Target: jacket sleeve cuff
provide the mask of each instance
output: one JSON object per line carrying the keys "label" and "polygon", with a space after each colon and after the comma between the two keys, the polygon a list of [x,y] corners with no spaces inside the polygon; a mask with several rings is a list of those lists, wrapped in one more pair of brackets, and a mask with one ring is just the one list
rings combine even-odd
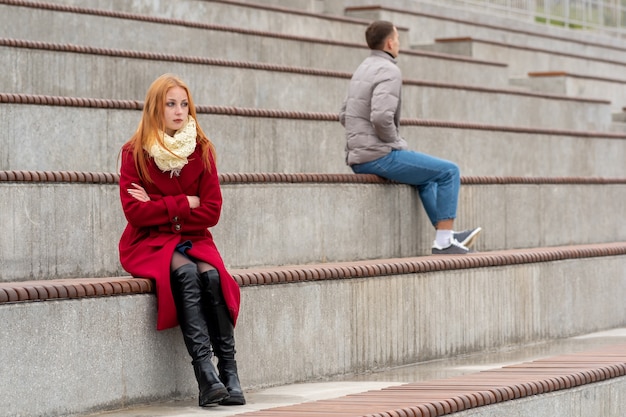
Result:
{"label": "jacket sleeve cuff", "polygon": [[186,196],[175,197],[173,196],[165,196],[163,199],[166,205],[168,213],[168,217],[170,222],[170,228],[173,233],[181,233],[184,225],[184,220],[188,218],[190,214],[190,208]]}

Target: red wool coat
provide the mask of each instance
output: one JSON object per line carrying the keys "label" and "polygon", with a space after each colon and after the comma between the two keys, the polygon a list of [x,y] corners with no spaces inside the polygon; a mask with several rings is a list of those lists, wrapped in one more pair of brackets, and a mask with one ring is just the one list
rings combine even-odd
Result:
{"label": "red wool coat", "polygon": [[[201,150],[198,146],[181,172],[179,176],[170,177],[170,172],[162,173],[151,158],[149,162],[149,170],[153,184],[141,183],[131,152],[126,149],[122,149],[120,180],[120,195],[122,207],[128,223],[121,237],[119,244],[120,261],[124,269],[135,277],[146,277],[155,279],[158,309],[157,320],[157,329],[162,330],[177,326],[176,312],[170,285],[170,261],[176,245],[187,240],[192,241],[192,248],[187,251],[190,256],[211,264],[218,270],[224,297],[234,323],[236,324],[240,305],[240,290],[238,285],[226,269],[208,228],[217,225],[221,213],[222,197],[215,164],[212,160],[211,173],[205,170],[201,157]],[[139,202],[126,191],[132,187],[131,183],[140,184],[150,196],[150,202]],[[200,196],[200,207],[191,210],[186,195]]]}

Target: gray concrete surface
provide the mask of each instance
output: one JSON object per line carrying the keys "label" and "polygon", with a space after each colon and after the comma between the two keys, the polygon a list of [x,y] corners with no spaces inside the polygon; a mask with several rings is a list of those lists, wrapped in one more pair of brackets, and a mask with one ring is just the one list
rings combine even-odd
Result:
{"label": "gray concrete surface", "polygon": [[[236,329],[239,370],[244,388],[253,390],[305,381],[309,382],[337,376],[379,371],[399,366],[468,355],[569,337],[624,326],[626,279],[623,255],[595,258],[584,258],[501,267],[325,281],[242,287],[242,311]],[[133,404],[194,397],[195,381],[178,329],[155,332],[155,298],[151,295],[134,295],[0,305],[0,339],[9,341],[0,352],[0,367],[3,395],[0,399],[0,409],[9,414],[54,416],[124,407]],[[28,394],[37,386],[36,399]]]}
{"label": "gray concrete surface", "polygon": [[[211,414],[216,417],[228,417],[247,412],[331,398],[413,382],[447,378],[497,368],[515,363],[526,362],[563,354],[592,350],[609,345],[626,343],[626,330],[622,328],[525,346],[512,346],[494,351],[394,368],[383,371],[333,378],[326,381],[285,385],[246,392],[247,405],[239,407],[216,407],[206,410],[197,407],[195,399],[156,403],[109,412],[88,414],[92,417],[186,417]],[[624,405],[620,400],[624,389],[624,378],[599,383],[577,389],[489,406],[455,414],[460,417],[490,417],[506,415],[518,415],[581,417],[587,415],[597,415],[619,417]],[[597,397],[586,394],[589,390],[603,388],[603,384],[613,391],[608,397],[600,397],[601,401],[592,401]],[[565,409],[561,415],[555,411]],[[553,399],[551,403],[544,399]]]}
{"label": "gray concrete surface", "polygon": [[573,72],[562,75],[554,74],[548,74],[541,76],[533,76],[510,80],[511,84],[527,88],[533,91],[540,91],[552,94],[576,97],[601,98],[610,100],[613,114],[621,113],[626,106],[626,80],[614,79],[610,79],[578,77],[578,73]]}
{"label": "gray concrete surface", "polygon": [[[103,16],[27,8],[0,4],[0,37],[66,44],[177,55],[220,58],[225,60],[261,62],[290,66],[348,72],[352,73],[369,52],[364,39],[351,45],[329,44],[322,41],[339,42],[343,39],[325,39],[305,38],[301,40],[288,39],[275,32],[240,33],[235,30],[213,30],[184,26],[185,21],[178,20],[171,23],[160,23],[137,20],[125,20]],[[399,64],[405,78],[437,81],[471,85],[489,85],[493,87],[505,87],[508,83],[506,67],[470,61],[451,60],[442,55],[416,55],[406,52]],[[188,42],[190,38],[207,40],[200,42]],[[409,49],[408,41],[403,47]],[[450,55],[452,59],[459,57]]]}
{"label": "gray concrete surface", "polygon": [[[255,403],[240,407],[230,407],[218,406],[207,410],[195,406],[194,400],[172,402],[136,407],[110,412],[89,414],[90,417],[187,417],[210,414],[217,417],[235,416],[244,413],[297,404],[302,402],[315,401],[380,389],[401,384],[403,383],[371,381],[373,382],[325,382],[283,386],[252,393],[248,395]],[[619,378],[558,392],[540,395],[477,408],[452,414],[456,417],[495,417],[519,415],[531,415],[535,417],[584,417],[597,414],[606,417],[622,417],[625,404],[621,399],[626,383],[625,378]]]}
{"label": "gray concrete surface", "polygon": [[[399,365],[421,364],[421,371],[437,375],[497,366],[508,359],[465,360],[482,351],[508,353],[511,346],[541,343],[605,329],[619,329],[610,341],[623,337],[625,285],[624,255],[425,274],[243,288],[242,314],[237,331],[241,376],[252,410],[412,380],[412,371]],[[153,295],[141,295],[0,305],[0,409],[7,414],[63,416],[196,396],[193,373],[178,331],[155,332],[155,300]],[[429,251],[432,233],[415,194],[406,186],[342,184],[225,184],[223,220],[213,233],[230,269],[256,266],[418,255]],[[116,247],[123,224],[116,185],[0,183],[0,219],[1,280],[120,275]],[[298,110],[310,105],[335,111],[341,99],[337,80],[216,68],[203,72],[188,64],[139,63],[133,59],[16,51],[4,47],[4,59],[14,71],[5,71],[0,92],[108,96],[112,92],[140,100],[156,72],[178,70],[195,86],[197,104],[261,106]],[[616,241],[626,240],[626,228],[614,219],[623,209],[624,185],[503,184],[462,187],[458,227],[484,226],[478,250]],[[92,161],[109,168],[122,142],[134,131],[139,112],[1,104],[0,113],[5,139],[0,149],[38,149],[23,163],[37,169],[58,169],[70,158],[95,171]],[[612,130],[610,104],[589,107],[560,100],[522,98],[429,87],[407,88],[405,117],[443,118],[447,120],[584,130]],[[509,134],[468,135],[460,130],[446,133],[464,151],[473,139],[482,145],[469,154],[477,167],[481,154],[492,157],[494,166],[505,165],[501,172],[576,173],[577,163],[583,172],[623,177],[623,140],[602,139],[589,146],[581,138],[525,136],[527,150]],[[63,4],[109,8],[313,37],[361,42],[367,20],[345,21],[211,1],[58,0]],[[300,159],[322,149],[334,150],[333,137],[343,146],[342,130],[338,124],[248,118],[207,116],[206,131],[231,128],[236,141],[216,143],[233,159],[254,139],[256,152],[292,138],[322,141],[317,147],[287,146],[280,159],[273,154],[257,166],[252,153],[242,162],[226,162],[232,169],[297,170]],[[165,405],[166,412],[184,407],[192,415],[199,412],[192,401]],[[331,100],[324,105],[310,96],[325,87]],[[439,131],[428,142],[445,153]],[[140,412],[153,415],[164,412],[158,405]],[[411,32],[435,37],[426,26]],[[297,102],[284,100],[292,90],[300,95]],[[221,408],[210,411],[231,413],[247,409]],[[4,152],[2,162],[14,161],[14,153]],[[440,367],[444,358],[458,362]],[[553,348],[557,355],[567,350],[562,346]],[[342,384],[319,386],[314,381]],[[588,345],[579,339],[574,348]],[[543,165],[558,165],[545,172]],[[303,380],[312,385],[292,385]],[[534,352],[543,356],[549,348]]]}
{"label": "gray concrete surface", "polygon": [[[382,19],[391,21],[400,26],[420,29],[409,31],[410,41],[413,46],[432,44],[436,38],[473,37],[537,48],[546,48],[561,52],[587,55],[598,58],[611,57],[618,60],[626,60],[626,49],[620,37],[589,31],[568,30],[552,25],[550,26],[491,14],[469,11],[428,2],[405,0],[405,5],[398,10],[350,11],[346,12],[346,16],[369,20]],[[414,10],[425,15],[417,15],[403,12],[402,10]],[[357,2],[368,4],[367,0],[345,0],[344,2]],[[393,0],[389,6],[394,7]],[[336,0],[325,0],[330,3]]]}
{"label": "gray concrete surface", "polygon": [[[405,185],[307,183],[223,184],[224,205],[220,222],[212,231],[227,265],[233,268],[419,256],[430,253],[434,232],[413,189]],[[119,237],[126,223],[120,207],[118,185],[75,183],[0,183],[0,211],[12,215],[0,217],[0,256],[4,263],[0,275],[2,281],[80,277],[114,276],[123,272],[117,261]],[[622,241],[626,239],[626,225],[615,221],[615,214],[622,211],[626,186],[622,184],[493,184],[463,186],[460,194],[458,216],[455,226],[458,230],[481,225],[485,230],[476,246],[479,251]],[[82,249],[67,251],[67,247]]]}
{"label": "gray concrete surface", "polygon": [[484,42],[479,38],[475,40],[456,42],[439,42],[429,45],[420,45],[418,49],[468,56],[478,59],[490,60],[508,63],[509,78],[525,77],[529,72],[554,71],[567,71],[589,76],[604,77],[615,77],[623,73],[626,68],[626,58],[619,60],[612,54],[607,52],[602,58],[595,58],[576,52],[575,56],[561,55],[559,50],[548,50],[545,46],[537,50],[520,48],[506,44],[501,45]]}
{"label": "gray concrete surface", "polygon": [[[495,125],[490,130],[403,125],[400,131],[411,148],[456,162],[464,176],[597,177],[619,178],[623,176],[626,157],[626,139],[611,137],[588,137],[585,130],[578,136],[506,131],[504,126]],[[0,125],[4,126],[6,146],[0,147],[0,170],[60,170],[94,172],[118,172],[117,157],[122,144],[131,137],[141,116],[138,110],[84,108],[13,104],[3,103],[0,108]],[[199,114],[200,124],[216,146],[220,172],[353,173],[345,164],[345,133],[338,121],[313,120],[209,114]],[[80,123],[66,123],[62,120],[80,120]],[[66,116],[59,120],[59,112]]]}
{"label": "gray concrete surface", "polygon": [[[323,75],[295,73],[253,68],[243,68],[233,65],[184,63],[160,60],[115,57],[67,52],[0,47],[0,58],[12,64],[9,70],[0,74],[0,90],[7,93],[55,95],[74,97],[105,98],[128,100],[143,100],[147,89],[152,81],[163,73],[170,72],[179,75],[192,87],[195,102],[207,105],[234,106],[309,112],[338,112],[347,92],[349,78]],[[515,89],[479,90],[457,86],[432,84],[418,85],[406,84],[403,89],[402,116],[477,123],[579,130],[608,130],[611,123],[610,103],[576,101],[557,96],[549,97],[521,94]],[[49,76],[41,77],[40,68],[45,68]]]}
{"label": "gray concrete surface", "polygon": [[157,16],[240,27],[257,30],[284,33],[300,36],[307,36],[326,39],[338,39],[351,42],[363,42],[363,31],[370,22],[356,18],[338,19],[334,16],[314,15],[308,14],[299,16],[294,14],[292,10],[269,10],[238,2],[232,3],[223,3],[219,1],[193,0],[178,0],[174,2],[163,0],[148,1],[140,0],[133,0],[121,2],[108,0],[51,0],[52,3],[64,4],[77,6],[146,14]]}

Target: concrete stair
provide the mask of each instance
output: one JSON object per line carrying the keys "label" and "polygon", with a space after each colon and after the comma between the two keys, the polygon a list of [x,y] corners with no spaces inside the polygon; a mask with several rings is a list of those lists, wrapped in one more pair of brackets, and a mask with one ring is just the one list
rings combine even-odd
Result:
{"label": "concrete stair", "polygon": [[[465,176],[594,177],[620,178],[623,173],[623,162],[626,157],[625,134],[603,131],[569,130],[421,119],[403,118],[402,133],[412,147],[457,162]],[[4,110],[0,115],[0,120],[6,131],[7,146],[0,148],[0,170],[48,171],[116,172],[118,150],[133,132],[141,105],[139,101],[17,94],[0,94],[0,102]],[[210,136],[219,154],[220,172],[351,173],[344,161],[344,132],[336,113],[321,113],[222,106],[200,106],[198,112],[201,123],[211,127]],[[82,120],[79,124],[57,123],[54,116],[62,110],[69,120]],[[41,126],[47,126],[46,141],[41,140]],[[30,148],[29,153],[19,152],[21,146]],[[313,159],[309,155],[321,155]]]}
{"label": "concrete stair", "polygon": [[[255,390],[247,394],[248,404],[242,407],[216,407],[210,411],[212,416],[220,417],[243,415],[258,417],[283,413],[294,415],[304,409],[312,415],[323,415],[333,402],[345,411],[347,405],[372,404],[372,397],[390,398],[396,394],[396,390],[423,387],[422,398],[412,402],[411,407],[395,408],[393,412],[417,413],[434,416],[447,412],[453,407],[471,407],[468,411],[452,414],[497,415],[533,414],[540,415],[547,409],[559,414],[574,417],[596,414],[605,416],[618,415],[625,405],[619,401],[625,378],[614,379],[563,389],[554,389],[559,383],[576,385],[570,381],[571,375],[561,375],[535,383],[546,372],[545,368],[529,378],[532,382],[516,385],[507,383],[504,379],[498,384],[471,390],[478,386],[476,379],[499,372],[504,374],[509,370],[517,370],[523,367],[544,366],[556,362],[562,370],[564,362],[595,360],[594,366],[602,365],[600,354],[610,355],[611,349],[626,341],[624,328],[606,332],[600,332],[577,337],[550,341],[519,349],[511,348],[504,352],[487,352],[370,373],[365,376],[334,377],[328,381],[301,383]],[[187,417],[199,414],[194,400],[141,405],[113,412],[91,414],[92,417],[134,417],[148,415],[155,417]],[[490,393],[499,399],[519,396],[516,401],[489,402]],[[486,404],[479,409],[470,405],[479,401]],[[593,369],[585,369],[585,375],[596,375]],[[375,403],[366,410],[370,414],[375,411]],[[454,391],[449,385],[464,384]],[[529,392],[543,388],[541,395]],[[579,381],[584,376],[575,375]]]}
{"label": "concrete stair", "polygon": [[[257,175],[222,174],[224,205],[221,222],[212,230],[228,266],[235,268],[418,256],[430,253],[432,231],[418,198],[409,186],[385,183],[375,177],[357,177],[353,175],[274,175],[261,173]],[[8,250],[2,255],[7,268],[2,271],[2,281],[97,276],[115,276],[123,273],[118,264],[116,250],[125,221],[118,202],[118,187],[113,177],[19,181],[2,180],[0,187],[7,198],[2,204],[3,211],[14,215],[2,219],[2,248],[17,247],[25,237],[29,243],[29,251]],[[478,251],[565,245],[578,242],[605,243],[626,240],[626,226],[612,222],[612,213],[619,212],[621,201],[617,197],[626,191],[626,181],[571,179],[489,178],[464,178],[460,199],[459,230],[475,224],[485,225],[485,234],[477,245]],[[81,251],[58,251],[58,240],[72,247],[80,247]],[[589,217],[597,218],[593,224],[579,221]],[[85,216],[83,207],[98,207]],[[368,208],[355,213],[354,206]],[[263,211],[259,212],[258,201],[263,201]],[[392,218],[383,214],[396,213]],[[534,201],[530,207],[524,201]]]}
{"label": "concrete stair", "polygon": [[[221,223],[212,230],[225,262],[242,289],[243,307],[236,334],[240,373],[250,408],[210,410],[224,416],[246,411],[273,414],[264,392],[280,386],[298,392],[295,383],[366,378],[375,371],[473,357],[466,366],[481,362],[474,355],[511,349],[521,352],[514,363],[531,357],[532,346],[625,326],[626,228],[617,221],[626,201],[626,136],[615,121],[613,97],[589,82],[590,93],[533,90],[535,85],[508,86],[510,60],[478,59],[424,51],[403,51],[400,58],[405,79],[402,130],[411,147],[459,162],[463,176],[457,228],[481,225],[484,229],[474,256],[429,257],[432,229],[412,188],[353,173],[343,163],[343,130],[336,118],[351,72],[368,52],[361,44],[372,10],[347,9],[347,17],[313,12],[314,8],[329,10],[330,3],[316,2],[169,1],[59,0],[45,3],[20,0],[0,0],[0,54],[8,69],[0,74],[0,125],[5,127],[0,154],[0,293],[0,416],[76,416],[117,409],[122,416],[138,404],[154,403],[142,415],[179,415],[187,399],[196,396],[193,374],[178,328],[156,333],[154,288],[149,280],[128,277],[117,261],[117,245],[124,223],[116,177],[118,149],[135,130],[147,85],[162,72],[176,72],[191,85],[203,128],[216,144],[224,201]],[[567,49],[570,42],[549,31],[539,36],[502,21],[475,24],[452,19],[444,9],[419,3],[421,11],[372,8],[374,14],[395,20],[406,47],[452,36],[488,37],[501,42],[534,42],[543,36],[545,47]],[[579,388],[562,386],[563,395],[549,397],[565,417],[575,396],[603,398],[623,389],[623,377],[616,371],[600,384],[590,378]],[[543,397],[536,392],[523,400],[509,401],[512,407],[542,417]],[[622,47],[622,42],[590,36],[584,54]],[[589,347],[578,338],[567,348],[553,348],[551,356]],[[440,23],[439,32],[431,32],[423,14],[426,9]],[[350,390],[386,387],[382,376]],[[457,414],[488,416],[492,405]],[[617,417],[621,406],[601,410],[599,399],[594,407]],[[412,383],[415,376],[395,377],[393,381]],[[184,413],[203,413],[191,403]],[[571,36],[580,46],[587,37],[577,34]],[[607,78],[620,78],[612,69]],[[304,394],[296,403],[313,398]]]}
{"label": "concrete stair", "polygon": [[[626,64],[626,48],[608,36],[594,35],[582,36],[573,31],[560,31],[537,25],[527,25],[518,29],[514,23],[504,19],[489,22],[477,15],[467,12],[462,17],[446,8],[423,3],[419,8],[408,11],[386,6],[354,7],[348,8],[346,12],[349,16],[365,19],[380,19],[389,20],[408,27],[420,27],[421,31],[410,31],[411,35],[420,36],[409,40],[415,49],[451,54],[506,63],[511,84],[528,88],[533,91],[554,94],[561,94],[575,97],[604,98],[611,101],[613,111],[618,112],[624,105],[623,97],[619,92],[623,89],[620,75]],[[539,74],[556,76],[564,73],[568,75],[567,81],[538,79]]]}
{"label": "concrete stair", "polygon": [[523,20],[478,13],[454,8],[429,2],[406,2],[404,9],[394,6],[394,2],[378,5],[368,1],[358,0],[345,8],[345,16],[366,20],[385,19],[390,20],[401,27],[412,28],[417,27],[421,30],[409,30],[409,41],[411,45],[420,47],[431,44],[437,39],[470,37],[535,49],[548,49],[566,54],[579,54],[596,58],[605,59],[609,56],[618,61],[626,61],[626,47],[618,36],[613,37],[589,31],[570,30]]}
{"label": "concrete stair", "polygon": [[[32,49],[32,42],[44,42],[58,47],[72,44],[74,52],[81,46],[100,48],[99,53],[110,53],[111,49],[118,50],[200,57],[231,61],[259,62],[294,67],[325,69],[335,72],[351,72],[360,63],[367,48],[360,37],[357,42],[348,42],[342,38],[319,38],[299,36],[272,31],[264,31],[220,24],[179,19],[142,14],[49,4],[47,8],[37,7],[37,3],[21,1],[0,3],[0,36],[5,46],[18,43]],[[502,63],[476,60],[455,55],[412,50],[407,47],[403,52],[403,60],[399,64],[405,76],[410,79],[418,79],[474,85],[489,85],[493,87],[505,87],[508,83],[506,65]],[[211,39],[206,42],[187,42],[188,38]],[[51,30],[48,21],[63,30]]]}
{"label": "concrete stair", "polygon": [[[525,77],[510,80],[512,85],[528,88],[533,91],[539,91],[552,94],[582,97],[589,97],[593,95],[596,97],[602,97],[611,101],[611,108],[614,115],[622,112],[625,102],[623,97],[626,93],[626,80],[615,78],[607,78],[584,75],[578,73],[562,71],[557,71],[543,72],[539,71],[537,72],[531,72]],[[613,119],[615,122],[615,115]]]}
{"label": "concrete stair", "polygon": [[[72,48],[33,49],[30,44],[28,49],[10,47],[0,48],[0,54],[6,61],[15,63],[14,71],[7,74],[0,83],[0,88],[9,93],[61,95],[94,98],[142,100],[149,83],[139,81],[144,78],[153,79],[164,72],[174,72],[185,78],[190,85],[196,86],[194,100],[204,104],[315,112],[337,112],[345,96],[350,73],[339,74],[322,70],[220,60],[198,57],[171,56],[159,58],[153,54],[119,50],[109,51],[105,54],[89,51],[83,53]],[[420,117],[439,120],[462,120],[480,123],[513,125],[581,130],[607,130],[612,123],[609,102],[532,93],[512,89],[480,87],[435,82],[406,80],[403,92],[403,114],[407,117]],[[42,66],[58,77],[38,77],[36,72]],[[109,74],[113,81],[89,77],[90,73]],[[32,68],[32,72],[21,68]],[[326,90],[328,94],[317,94]]]}

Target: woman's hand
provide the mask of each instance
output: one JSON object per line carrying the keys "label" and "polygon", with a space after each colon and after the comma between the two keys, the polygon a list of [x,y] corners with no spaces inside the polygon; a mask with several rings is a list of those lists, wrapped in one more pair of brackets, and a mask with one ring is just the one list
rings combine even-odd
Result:
{"label": "woman's hand", "polygon": [[190,208],[192,209],[196,208],[200,206],[200,200],[198,196],[187,196]]}
{"label": "woman's hand", "polygon": [[131,183],[131,185],[135,188],[130,188],[127,190],[130,195],[137,200],[141,202],[145,202],[150,201],[150,199],[147,193],[143,187],[135,183]]}
{"label": "woman's hand", "polygon": [[[141,202],[145,202],[150,201],[150,199],[147,193],[143,187],[135,183],[130,184],[134,187],[127,190],[130,195],[137,200]],[[196,208],[200,206],[200,200],[198,196],[187,196],[188,202],[191,209]]]}

